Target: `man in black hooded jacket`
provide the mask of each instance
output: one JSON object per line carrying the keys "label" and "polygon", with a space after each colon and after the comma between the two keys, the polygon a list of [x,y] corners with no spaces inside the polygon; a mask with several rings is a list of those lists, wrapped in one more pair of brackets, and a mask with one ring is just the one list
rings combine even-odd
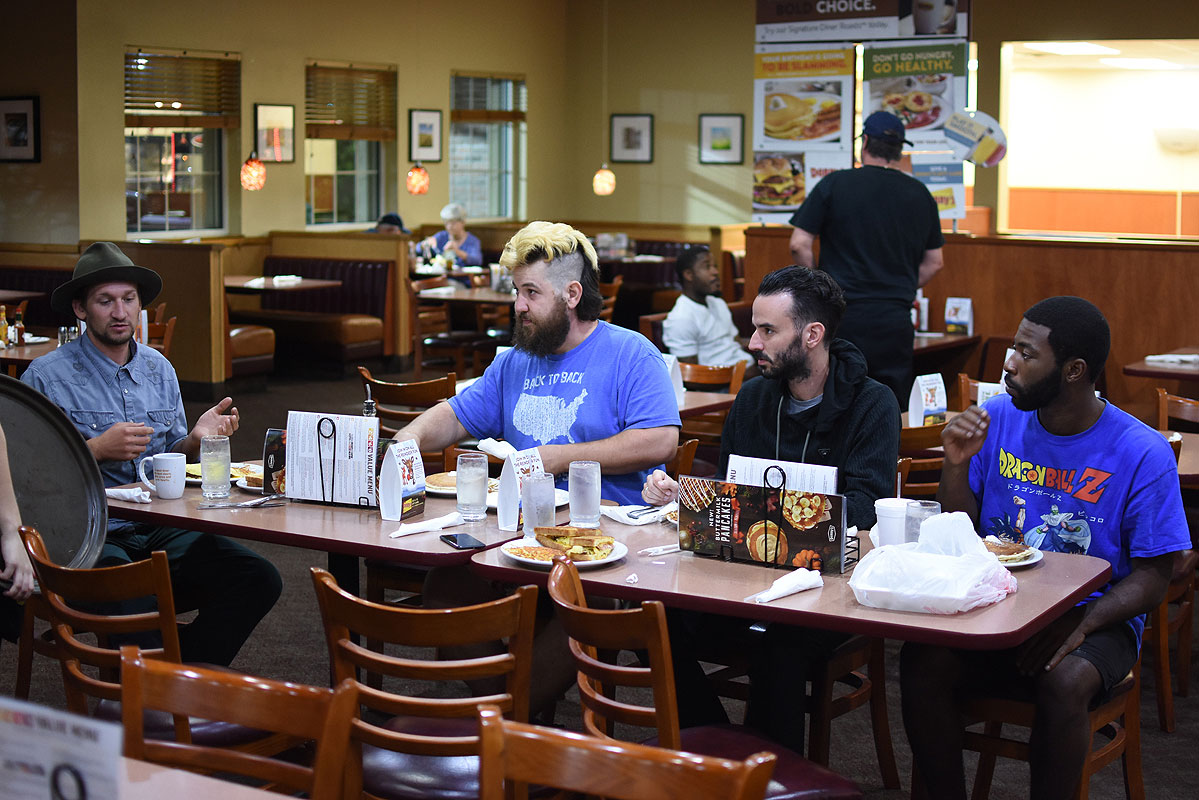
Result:
{"label": "man in black hooded jacket", "polygon": [[[864,530],[875,523],[874,500],[894,495],[900,421],[898,405],[892,392],[866,375],[866,361],[854,344],[834,338],[845,304],[840,287],[827,273],[791,265],[764,277],[753,305],[754,334],[748,346],[763,374],[743,384],[725,422],[717,475],[724,475],[730,454],[833,466],[838,469],[837,492],[846,496],[847,522]],[[770,623],[760,652],[751,654],[751,692],[746,722],[801,754],[804,743],[804,687],[812,673],[849,635]],[[735,637],[747,626],[746,621],[689,612],[672,612],[670,621],[681,726],[727,721],[721,704],[704,677],[695,655],[696,638]],[[677,498],[677,484],[661,471],[652,473],[642,493],[647,502],[664,503]]]}

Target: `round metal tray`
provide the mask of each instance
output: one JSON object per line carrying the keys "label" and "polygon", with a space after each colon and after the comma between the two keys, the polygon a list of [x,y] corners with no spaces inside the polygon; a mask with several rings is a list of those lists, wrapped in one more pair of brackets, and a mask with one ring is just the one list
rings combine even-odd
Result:
{"label": "round metal tray", "polygon": [[23,524],[37,529],[43,537],[50,557],[55,563],[73,568],[91,568],[98,558],[105,540],[108,519],[106,498],[99,468],[80,434],[62,411],[39,392],[15,379],[0,374],[0,422],[3,426],[14,487]]}

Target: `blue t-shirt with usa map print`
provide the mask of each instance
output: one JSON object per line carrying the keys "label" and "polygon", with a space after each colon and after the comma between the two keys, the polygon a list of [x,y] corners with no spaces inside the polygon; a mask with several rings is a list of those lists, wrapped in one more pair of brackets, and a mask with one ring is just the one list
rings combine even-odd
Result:
{"label": "blue t-shirt with usa map print", "polygon": [[[669,373],[659,351],[639,333],[598,320],[596,328],[581,343],[566,353],[536,356],[515,348],[500,354],[477,381],[448,401],[461,424],[475,437],[503,437],[519,450],[550,444],[585,443],[609,438],[627,429],[680,426],[678,407]],[[646,469],[624,474],[602,474],[601,497],[623,504],[639,503],[642,485],[651,470]],[[567,488],[565,477],[558,481],[559,488]]]}
{"label": "blue t-shirt with usa map print", "polygon": [[[1054,436],[1044,429],[1035,413],[1015,409],[1008,395],[1002,393],[983,405],[991,419],[982,450],[972,458],[969,471],[970,487],[978,501],[980,533],[1023,539],[1027,544],[1051,552],[1082,553],[1107,560],[1112,566],[1111,580],[1088,599],[1098,597],[1131,572],[1130,558],[1146,558],[1189,548],[1190,540],[1180,494],[1177,466],[1171,448],[1161,434],[1108,402],[1098,420],[1088,430],[1073,436]],[[1144,617],[1128,621],[1140,643]]]}

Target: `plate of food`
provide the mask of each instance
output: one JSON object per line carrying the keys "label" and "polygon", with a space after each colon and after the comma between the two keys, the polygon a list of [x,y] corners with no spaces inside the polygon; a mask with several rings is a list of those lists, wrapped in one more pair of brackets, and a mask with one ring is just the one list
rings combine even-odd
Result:
{"label": "plate of food", "polygon": [[[434,495],[451,496],[456,496],[456,471],[428,474],[425,479],[427,493]],[[499,479],[489,478],[487,490],[489,494],[497,492],[499,487]]]}
{"label": "plate of food", "polygon": [[993,537],[989,537],[983,541],[988,551],[996,555],[1001,564],[1009,569],[1028,567],[1039,562],[1043,559],[1043,551],[1030,547],[1022,543],[1017,543]]}
{"label": "plate of food", "polygon": [[797,530],[803,531],[809,530],[821,521],[830,518],[826,510],[826,499],[823,495],[805,492],[784,492],[783,497],[783,517]]}
{"label": "plate of food", "polygon": [[775,210],[780,211],[796,208],[803,202],[805,195],[805,172],[801,154],[792,155],[778,154],[764,154],[755,161],[754,172],[753,207],[760,210]]}
{"label": "plate of food", "polygon": [[923,130],[932,130],[942,127],[950,114],[950,110],[947,103],[943,97],[921,89],[913,89],[906,91],[895,91],[872,97],[876,110],[888,111],[901,119],[907,132]]}
{"label": "plate of food", "polygon": [[[257,475],[260,481],[263,473],[261,466],[247,464],[243,462],[230,462],[230,477],[233,482],[253,474]],[[201,463],[188,463],[186,467],[186,484],[191,485],[202,485]]]}
{"label": "plate of food", "polygon": [[765,95],[763,101],[763,131],[766,137],[777,140],[815,142],[835,140],[841,136],[841,97],[835,94],[816,92],[773,92]]}
{"label": "plate of food", "polygon": [[235,480],[233,485],[244,491],[256,494],[263,494],[262,475],[257,476],[249,476]]}
{"label": "plate of food", "polygon": [[578,568],[584,569],[612,563],[626,557],[628,550],[625,544],[603,534],[597,529],[587,529],[562,526],[535,529],[535,538],[523,538],[504,543],[500,548],[506,557],[528,566],[548,568],[555,556],[565,553]]}

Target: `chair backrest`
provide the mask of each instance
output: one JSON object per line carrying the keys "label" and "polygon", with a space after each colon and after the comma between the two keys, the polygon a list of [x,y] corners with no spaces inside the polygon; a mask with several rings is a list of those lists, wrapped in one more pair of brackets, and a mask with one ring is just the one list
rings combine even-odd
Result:
{"label": "chair backrest", "polygon": [[[566,558],[558,557],[552,566],[547,589],[556,607],[557,616],[569,638],[569,648],[576,665],[584,731],[591,735],[612,739],[613,723],[653,729],[662,748],[680,749],[680,737],[672,662],[664,606],[659,601],[644,601],[639,608],[624,610],[588,609],[576,566]],[[624,666],[606,662],[597,655],[600,651],[643,650],[648,656],[648,666]],[[650,705],[637,704],[638,697],[617,697],[622,688],[644,689],[651,688]]]}
{"label": "chair backrest", "polygon": [[[350,724],[357,711],[357,688],[351,680],[342,681],[335,690],[147,659],[134,646],[121,648],[122,718],[124,730],[124,756],[204,773],[219,772],[243,775],[306,793],[314,800],[340,800]],[[233,749],[193,744],[188,725],[188,717],[228,722],[256,729],[287,734],[316,742],[316,753],[311,767]],[[143,719],[148,708],[174,714],[177,724],[176,741],[146,739]]]}
{"label": "chair backrest", "polygon": [[[447,724],[446,735],[436,735],[427,725],[396,731],[356,718],[350,731],[353,741],[401,752],[430,756],[457,756],[478,754],[478,737],[452,724],[473,717],[478,702],[494,703],[514,719],[527,722],[537,589],[532,586],[519,587],[514,594],[491,602],[457,608],[427,609],[382,605],[363,600],[342,590],[327,570],[311,568],[335,681],[356,680],[358,670],[416,681],[422,696],[390,693],[358,683],[359,702],[373,711]],[[439,661],[433,653],[423,660],[419,652],[393,657],[358,644],[356,637],[414,648],[459,647],[505,640],[504,650],[494,655]],[[491,678],[504,680],[504,691],[480,697],[443,698],[423,696],[432,685]],[[348,787],[361,787],[361,764],[354,759],[347,765]],[[346,797],[358,797],[358,792],[349,790]]]}
{"label": "chair backrest", "polygon": [[[68,708],[75,713],[88,714],[88,698],[118,701],[122,695],[119,681],[120,655],[118,648],[105,646],[106,636],[153,633],[160,637],[162,647],[143,650],[148,655],[178,664],[181,660],[168,560],[165,551],[154,551],[150,559],[116,566],[91,569],[70,569],[53,564],[49,559],[41,536],[34,528],[22,527],[20,532],[35,571],[43,597],[48,606],[58,646]],[[131,614],[104,614],[91,610],[146,596],[154,599],[157,610]],[[96,633],[100,641],[94,646],[78,637],[83,632]]]}
{"label": "chair backrest", "polygon": [[1012,346],[1012,336],[1000,337],[987,337],[983,342],[981,350],[979,371],[976,377],[981,381],[990,382],[1002,381],[1004,375],[1003,366],[1006,360],[1006,350]]}
{"label": "chair backrest", "polygon": [[166,319],[167,302],[160,302],[154,307],[148,310],[148,321],[152,323],[159,322],[164,322]]}
{"label": "chair backrest", "polygon": [[623,281],[623,275],[616,275],[611,283],[600,282],[598,285],[599,290],[603,298],[602,303],[602,308],[599,318],[610,322],[612,317],[612,313]]}
{"label": "chair backrest", "polygon": [[905,497],[934,497],[938,489],[943,462],[943,456],[938,449],[941,445],[941,434],[945,427],[946,423],[921,427],[901,427],[899,453],[900,457],[910,457],[909,473],[903,484],[901,494]]}
{"label": "chair backrest", "polygon": [[[365,387],[370,386],[371,396],[376,402],[377,415],[380,419],[382,433],[391,436],[399,429],[439,402],[456,394],[456,373],[451,372],[442,377],[413,383],[401,383],[382,381],[373,377],[369,369],[363,366],[357,366]],[[381,425],[384,420],[396,423],[395,427]]]}
{"label": "chair backrest", "polygon": [[674,458],[665,465],[665,470],[671,478],[677,480],[680,474],[691,474],[693,462],[699,443],[699,439],[689,439],[677,446]]}
{"label": "chair backrest", "polygon": [[680,362],[680,368],[684,384],[694,384],[706,387],[727,387],[728,394],[736,394],[739,390],[744,377],[746,366],[745,361],[738,361],[735,365],[719,367]]}
{"label": "chair backrest", "polygon": [[965,373],[958,373],[958,411],[964,411],[977,402],[979,381],[971,378]]}
{"label": "chair backrest", "polygon": [[910,457],[900,457],[897,461],[896,492],[897,497],[903,495],[903,490],[908,481],[911,468],[912,460]]}
{"label": "chair backrest", "polygon": [[1199,401],[1181,396],[1169,394],[1165,389],[1157,387],[1157,429],[1162,430],[1173,430],[1172,421],[1181,421],[1190,424],[1184,428],[1191,431],[1191,426],[1199,425]]}
{"label": "chair backrest", "polygon": [[442,332],[448,332],[450,328],[450,318],[448,309],[445,303],[422,300],[419,292],[429,289],[445,287],[450,285],[449,279],[444,276],[411,281],[407,284],[409,288],[411,331],[413,335]]}
{"label": "chair backrest", "polygon": [[172,316],[165,322],[148,322],[147,327],[147,342],[169,359],[174,330],[176,325],[177,317]]}
{"label": "chair backrest", "polygon": [[480,800],[506,800],[506,781],[513,783],[517,800],[527,796],[527,783],[620,800],[659,800],[662,796],[704,800],[747,800],[764,797],[778,757],[768,752],[757,753],[741,761],[692,754],[639,744],[618,744],[583,735],[505,720],[498,708],[483,704],[479,710],[482,747],[480,771]]}
{"label": "chair backrest", "polygon": [[663,323],[669,312],[664,312],[639,316],[639,332],[664,353],[670,352],[662,339],[663,331]]}

